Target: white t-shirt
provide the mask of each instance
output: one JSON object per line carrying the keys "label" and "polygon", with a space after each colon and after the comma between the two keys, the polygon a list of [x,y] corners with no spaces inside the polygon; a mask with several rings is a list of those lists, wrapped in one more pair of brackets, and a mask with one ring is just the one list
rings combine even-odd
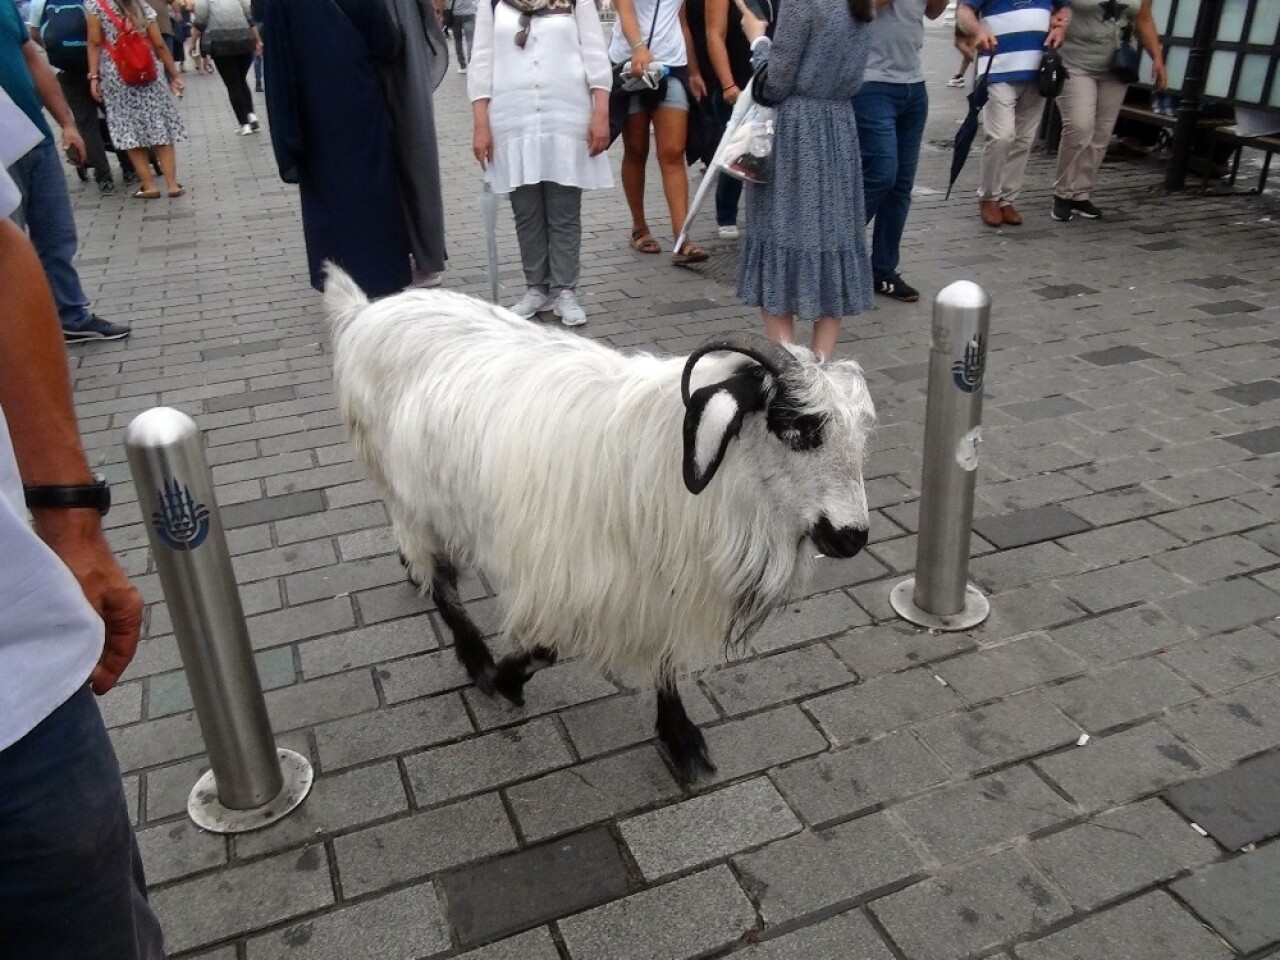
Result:
{"label": "white t-shirt", "polygon": [[[20,740],[84,684],[101,654],[105,630],[102,620],[88,602],[70,570],[32,530],[5,416],[0,410],[0,558],[4,558],[0,582],[0,751]],[[43,139],[43,135],[0,89],[0,217],[8,217],[19,206],[20,194],[5,169]]]}
{"label": "white t-shirt", "polygon": [[[640,39],[648,41],[649,50],[655,60],[669,66],[687,66],[688,59],[679,15],[684,0],[635,0],[634,5],[637,21],[640,28]],[[625,37],[620,19],[615,22],[608,54],[612,63],[620,64],[629,60],[631,55],[630,44]],[[652,24],[652,40],[649,39]],[[657,8],[655,21],[655,3]]]}

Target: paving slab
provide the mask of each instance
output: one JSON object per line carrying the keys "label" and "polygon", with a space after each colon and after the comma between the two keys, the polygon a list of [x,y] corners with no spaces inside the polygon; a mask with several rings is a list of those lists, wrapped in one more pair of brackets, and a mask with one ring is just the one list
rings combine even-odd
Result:
{"label": "paving slab", "polygon": [[1148,657],[1129,661],[1049,688],[1046,694],[1061,710],[1088,731],[1095,734],[1104,730],[1153,715],[1166,708],[1201,698],[1201,692],[1166,666],[1159,657]]}
{"label": "paving slab", "polygon": [[1174,883],[1171,889],[1241,953],[1251,953],[1280,942],[1280,843],[1274,842],[1228,861],[1205,867]]}
{"label": "paving slab", "polygon": [[783,936],[756,944],[736,955],[745,960],[871,960],[892,960],[893,955],[867,919],[857,911],[851,911]]}
{"label": "paving slab", "polygon": [[1177,670],[1197,685],[1212,692],[1217,692],[1280,673],[1280,641],[1271,633],[1258,628],[1251,628],[1229,634],[1212,636],[1182,645],[1160,656],[1160,660]]}
{"label": "paving slab", "polygon": [[839,744],[854,743],[952,710],[960,705],[958,698],[928,670],[915,669],[873,680],[807,701],[805,707],[832,740]]}
{"label": "paving slab", "polygon": [[969,702],[976,703],[1017,692],[1054,680],[1080,673],[1083,669],[1082,663],[1070,653],[1056,645],[1044,634],[1035,634],[1002,645],[949,660],[936,666],[936,673]]}
{"label": "paving slab", "polygon": [[543,927],[498,942],[494,944],[460,954],[457,960],[560,960],[560,954],[548,929]]}
{"label": "paving slab", "polygon": [[1194,702],[1172,712],[1165,721],[1178,735],[1194,745],[1198,751],[1220,763],[1230,763],[1268,749],[1280,743],[1280,687],[1270,680],[1236,688],[1219,696]]}
{"label": "paving slab", "polygon": [[975,518],[973,530],[1001,550],[1051,540],[1056,540],[1091,529],[1091,524],[1055,504],[1000,515]]}
{"label": "paving slab", "polygon": [[702,682],[728,715],[758,710],[781,702],[809,697],[831,688],[853,682],[857,678],[826,646],[815,645],[786,651],[776,655],[729,665],[705,676]]}
{"label": "paving slab", "polygon": [[1173,619],[1194,628],[1203,635],[1222,633],[1280,615],[1280,594],[1246,578],[1218,583],[1172,597],[1159,604]]}
{"label": "paving slab", "polygon": [[1234,768],[1174,787],[1167,794],[1169,802],[1188,819],[1197,823],[1225,848],[1233,850],[1280,835],[1280,749],[1251,759]]}
{"label": "paving slab", "polygon": [[1037,755],[1073,742],[1080,736],[1080,728],[1070,721],[1043,695],[1036,690],[984,707],[939,718],[921,725],[916,730],[919,737],[954,772],[976,772]]}
{"label": "paving slab", "polygon": [[806,713],[797,705],[788,705],[779,708],[706,727],[704,733],[712,761],[716,766],[716,771],[699,779],[691,788],[695,791],[710,789],[729,781],[768,770],[781,764],[823,752],[829,748],[829,743]]}
{"label": "paving slab", "polygon": [[897,672],[974,649],[973,641],[963,633],[926,631],[902,622],[891,622],[857,629],[842,637],[829,641],[829,645],[841,659],[864,680],[889,673]]}

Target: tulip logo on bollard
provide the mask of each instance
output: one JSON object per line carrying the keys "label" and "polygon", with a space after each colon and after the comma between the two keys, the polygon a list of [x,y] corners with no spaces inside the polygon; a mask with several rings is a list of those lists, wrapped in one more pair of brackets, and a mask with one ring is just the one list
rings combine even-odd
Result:
{"label": "tulip logo on bollard", "polygon": [[986,338],[981,335],[976,335],[965,344],[963,358],[955,361],[952,366],[952,374],[955,385],[965,393],[974,393],[982,388],[985,370],[986,352]]}
{"label": "tulip logo on bollard", "polygon": [[175,478],[170,477],[164,481],[163,490],[158,495],[160,509],[152,513],[152,522],[161,541],[173,550],[192,551],[199,547],[207,537],[210,527],[210,510],[204,505],[195,501],[186,486],[180,486]]}

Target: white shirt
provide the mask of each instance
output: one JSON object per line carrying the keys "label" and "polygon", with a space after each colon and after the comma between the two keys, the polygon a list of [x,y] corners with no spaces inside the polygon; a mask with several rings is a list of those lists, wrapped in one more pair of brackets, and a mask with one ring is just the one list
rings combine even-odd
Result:
{"label": "white shirt", "polygon": [[[88,602],[70,570],[32,530],[7,424],[0,410],[0,558],[4,558],[0,582],[0,752],[26,735],[84,684],[101,654],[105,629],[101,619]],[[18,207],[20,195],[6,168],[44,139],[42,134],[4,92],[0,89],[0,218],[7,217]]]}
{"label": "white shirt", "polygon": [[468,66],[468,93],[471,101],[489,99],[489,123],[494,145],[491,180],[494,193],[508,193],[516,187],[547,181],[586,189],[611,187],[612,175],[607,155],[588,156],[587,133],[593,109],[591,90],[610,90],[613,77],[594,0],[578,0],[572,14],[546,14],[532,17],[523,49],[514,43],[520,28],[520,13],[506,2],[478,4],[472,59]]}
{"label": "white shirt", "polygon": [[[634,0],[635,13],[641,33],[639,38],[646,41],[654,60],[669,66],[684,66],[689,62],[679,16],[684,0]],[[623,32],[619,18],[614,25],[608,56],[613,63],[620,64],[630,60],[632,49]],[[655,2],[657,6],[655,21]]]}

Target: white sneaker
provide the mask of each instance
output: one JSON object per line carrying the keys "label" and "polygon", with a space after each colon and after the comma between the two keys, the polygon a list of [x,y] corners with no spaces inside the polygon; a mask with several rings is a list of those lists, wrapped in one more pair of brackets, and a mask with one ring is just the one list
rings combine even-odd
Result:
{"label": "white sneaker", "polygon": [[578,302],[574,291],[570,289],[562,289],[557,294],[553,303],[553,312],[560,318],[563,325],[567,327],[575,327],[585,324],[587,320],[585,312]]}
{"label": "white sneaker", "polygon": [[551,308],[553,302],[548,294],[536,289],[530,288],[520,300],[510,308],[511,312],[523,318],[527,319],[542,311]]}
{"label": "white sneaker", "polygon": [[250,125],[246,123],[239,130],[239,134],[242,136],[246,136],[251,135],[253,131]]}
{"label": "white sneaker", "polygon": [[257,117],[254,113],[248,113],[248,124],[252,132],[258,132],[260,125],[259,119]]}
{"label": "white sneaker", "polygon": [[946,81],[946,86],[953,88],[961,88],[965,86],[966,81],[963,75],[958,76],[953,76]]}
{"label": "white sneaker", "polygon": [[739,228],[735,225],[718,226],[717,234],[720,239],[729,240],[735,240],[739,238],[740,234]]}
{"label": "white sneaker", "polygon": [[458,74],[466,75],[468,71],[467,65],[460,65],[458,69]]}

